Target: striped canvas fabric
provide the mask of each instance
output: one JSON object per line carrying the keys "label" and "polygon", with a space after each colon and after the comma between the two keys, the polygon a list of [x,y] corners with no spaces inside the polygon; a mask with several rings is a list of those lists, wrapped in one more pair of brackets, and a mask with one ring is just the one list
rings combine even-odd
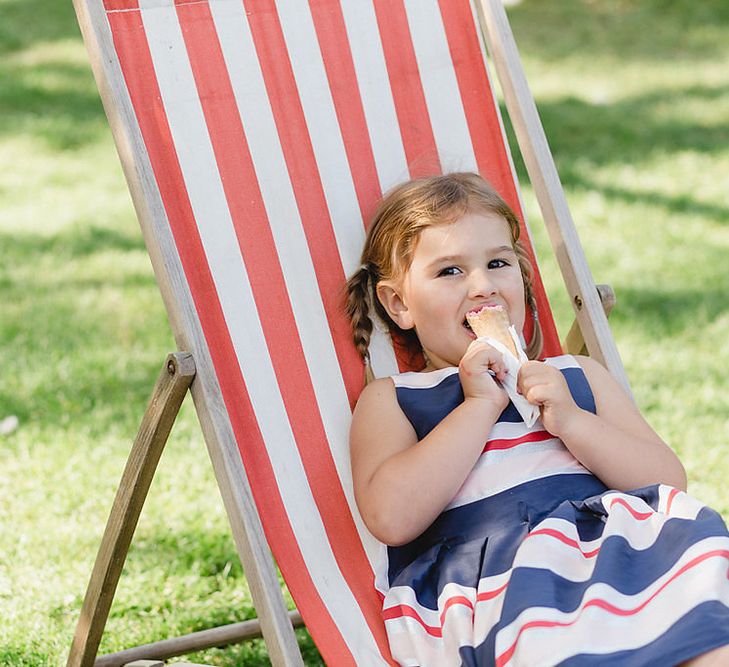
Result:
{"label": "striped canvas fabric", "polygon": [[[391,662],[372,574],[378,546],[359,520],[352,493],[347,443],[351,411],[363,383],[363,367],[354,350],[340,304],[345,276],[356,268],[368,218],[382,192],[406,178],[443,171],[474,170],[485,176],[518,213],[521,209],[513,168],[489,79],[474,9],[466,0],[103,0],[103,25],[94,28],[108,36],[108,58],[117,60],[162,205],[160,216],[169,227],[199,323],[182,337],[208,349],[229,421],[274,555],[312,635],[328,664],[377,664]],[[399,369],[388,338],[380,331],[373,346],[374,373],[387,376]],[[548,355],[559,354],[559,344],[541,283],[537,295]],[[157,271],[162,260],[152,254]]]}

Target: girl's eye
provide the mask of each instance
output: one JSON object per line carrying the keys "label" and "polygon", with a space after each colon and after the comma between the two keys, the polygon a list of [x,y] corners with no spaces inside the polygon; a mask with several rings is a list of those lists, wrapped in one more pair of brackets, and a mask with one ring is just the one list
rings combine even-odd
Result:
{"label": "girl's eye", "polygon": [[459,268],[455,266],[451,266],[443,268],[439,271],[438,276],[450,276],[459,274],[461,272]]}
{"label": "girl's eye", "polygon": [[508,261],[501,259],[495,259],[488,262],[488,269],[495,269],[500,268],[511,265]]}

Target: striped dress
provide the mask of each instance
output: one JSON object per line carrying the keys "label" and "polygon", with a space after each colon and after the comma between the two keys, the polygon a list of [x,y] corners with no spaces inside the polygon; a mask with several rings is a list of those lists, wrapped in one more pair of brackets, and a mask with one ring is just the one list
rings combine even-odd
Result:
{"label": "striped dress", "polygon": [[[544,430],[540,421],[528,429],[510,403],[493,428],[480,459],[449,506],[423,534],[403,547],[383,547],[375,584],[384,597],[383,612],[393,655],[400,664],[445,667],[452,665],[586,666],[674,665],[729,642],[729,535],[721,516],[684,493],[662,484],[625,493],[610,491],[572,456],[560,440]],[[394,377],[398,402],[421,439],[464,399],[456,367],[425,373],[406,373]],[[564,374],[576,403],[584,409],[595,413],[594,399],[582,369],[572,357],[564,356],[546,360]]]}

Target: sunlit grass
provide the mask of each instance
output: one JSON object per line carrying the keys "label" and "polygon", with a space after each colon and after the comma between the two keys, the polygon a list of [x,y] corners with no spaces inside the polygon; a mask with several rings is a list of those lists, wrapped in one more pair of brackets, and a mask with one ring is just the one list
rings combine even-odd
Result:
{"label": "sunlit grass", "polygon": [[[113,494],[158,371],[174,344],[70,4],[23,0],[0,0],[0,415],[17,414],[21,428],[0,440],[0,664],[36,666],[63,664]],[[729,188],[729,8],[725,1],[525,0],[510,10],[516,37],[595,280],[613,285],[619,302],[610,320],[637,399],[648,419],[683,458],[694,494],[729,517],[729,379],[729,306]],[[103,653],[255,615],[191,403],[185,403],[155,477],[102,642]],[[527,184],[524,197],[560,331],[565,333],[573,317]],[[189,657],[222,665],[268,665],[261,641]],[[304,633],[299,634],[309,664],[317,664],[316,651]]]}

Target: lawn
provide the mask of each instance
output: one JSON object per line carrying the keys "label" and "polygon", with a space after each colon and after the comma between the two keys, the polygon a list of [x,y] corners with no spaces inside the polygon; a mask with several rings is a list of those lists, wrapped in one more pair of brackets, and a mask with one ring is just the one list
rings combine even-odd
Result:
{"label": "lawn", "polygon": [[[0,441],[0,665],[58,665],[64,662],[100,537],[130,447],[158,371],[174,344],[70,3],[39,0],[0,0],[0,418],[16,414],[20,426]],[[638,402],[647,418],[684,460],[692,493],[729,517],[729,298],[729,5],[723,0],[526,0],[508,9],[526,69],[595,280],[613,285],[619,302],[610,320]],[[125,569],[101,648],[104,652],[255,616],[191,401],[186,401],[160,464]],[[517,159],[528,214],[560,330],[565,334],[572,318],[523,168]],[[222,665],[268,665],[262,642],[190,655],[190,659]],[[319,664],[317,653],[305,631],[298,633],[308,664]]]}

